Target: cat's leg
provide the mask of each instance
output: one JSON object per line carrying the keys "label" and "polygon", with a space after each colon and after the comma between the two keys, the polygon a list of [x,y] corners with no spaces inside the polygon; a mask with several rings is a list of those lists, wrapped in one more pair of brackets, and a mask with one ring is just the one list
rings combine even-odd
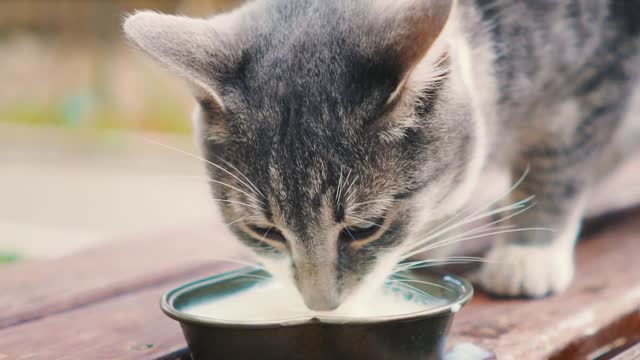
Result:
{"label": "cat's leg", "polygon": [[570,284],[574,273],[574,247],[580,228],[587,194],[597,165],[611,139],[621,112],[621,106],[576,100],[557,108],[558,121],[571,126],[560,129],[556,128],[542,132],[535,137],[530,137],[529,142],[513,162],[512,175],[522,174],[527,167],[530,172],[512,194],[511,201],[518,201],[534,194],[534,207],[508,220],[518,228],[548,228],[553,231],[535,230],[509,233],[499,240],[488,254],[487,259],[476,280],[485,289],[497,295],[539,297],[563,290]]}
{"label": "cat's leg", "polygon": [[531,164],[528,176],[510,197],[513,202],[521,200],[535,193],[534,206],[525,212],[508,220],[518,229],[533,228],[547,228],[551,230],[527,230],[520,232],[510,232],[501,237],[486,256],[487,262],[483,266],[477,280],[484,289],[498,295],[509,296],[524,296],[539,297],[565,289],[573,279],[574,265],[574,244],[579,232],[587,189],[587,185],[582,179],[562,176],[560,173],[544,174],[542,169]]}

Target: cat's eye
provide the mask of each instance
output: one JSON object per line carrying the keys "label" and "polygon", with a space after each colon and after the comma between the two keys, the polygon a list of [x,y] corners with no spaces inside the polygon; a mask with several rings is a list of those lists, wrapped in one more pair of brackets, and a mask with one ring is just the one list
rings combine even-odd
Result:
{"label": "cat's eye", "polygon": [[252,225],[247,225],[247,227],[250,231],[252,236],[257,239],[262,241],[266,240],[285,244],[286,239],[280,230],[272,226]]}
{"label": "cat's eye", "polygon": [[369,239],[374,235],[381,230],[384,219],[379,219],[375,221],[366,222],[356,225],[347,226],[343,228],[340,234],[341,240],[346,241],[351,241],[355,242]]}

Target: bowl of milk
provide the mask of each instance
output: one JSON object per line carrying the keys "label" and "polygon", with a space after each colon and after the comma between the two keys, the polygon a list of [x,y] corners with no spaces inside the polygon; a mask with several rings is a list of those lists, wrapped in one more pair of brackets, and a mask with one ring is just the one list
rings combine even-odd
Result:
{"label": "bowl of milk", "polygon": [[454,316],[472,297],[473,288],[466,280],[451,275],[419,272],[402,274],[402,281],[391,281],[377,291],[349,302],[330,312],[317,312],[309,310],[295,290],[281,285],[265,272],[254,268],[244,268],[183,285],[166,293],[160,303],[165,314],[179,322],[188,345],[192,360],[245,359],[276,360],[375,360],[379,359],[410,360],[441,359],[446,344],[447,334]]}

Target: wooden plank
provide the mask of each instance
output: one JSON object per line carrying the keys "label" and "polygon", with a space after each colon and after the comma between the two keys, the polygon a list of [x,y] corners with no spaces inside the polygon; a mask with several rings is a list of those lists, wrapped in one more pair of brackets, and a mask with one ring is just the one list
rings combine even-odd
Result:
{"label": "wooden plank", "polygon": [[[639,244],[633,235],[640,230],[640,211],[613,229],[603,232],[595,238],[580,245],[578,257],[579,275],[573,287],[563,295],[537,301],[522,300],[496,301],[479,294],[474,301],[457,316],[452,332],[452,344],[472,343],[495,352],[499,359],[519,358],[528,359],[544,358],[580,336],[596,332],[606,324],[640,305],[640,273],[631,254],[637,253]],[[104,358],[115,359],[175,359],[184,344],[176,323],[169,320],[160,312],[157,303],[162,292],[189,279],[212,274],[222,269],[204,264],[200,274],[195,274],[160,285],[150,286],[139,291],[131,290],[127,293],[48,316],[39,320],[12,326],[0,331],[0,359],[21,359],[70,359]]]}
{"label": "wooden plank", "polygon": [[0,330],[0,359],[58,360],[73,359],[83,360],[90,359],[136,360],[145,359],[178,359],[167,354],[179,354],[185,345],[178,323],[168,318],[160,311],[159,300],[162,293],[183,283],[213,274],[237,268],[238,265],[215,263],[202,268],[199,274],[195,274],[164,284],[129,293],[79,308],[50,315],[45,318]]}
{"label": "wooden plank", "polygon": [[89,304],[145,287],[162,284],[195,273],[201,273],[202,268],[218,256],[228,256],[241,251],[234,240],[219,226],[207,226],[197,229],[169,232],[159,236],[149,236],[142,239],[121,241],[105,247],[101,247],[56,260],[11,265],[0,270],[0,329]]}
{"label": "wooden plank", "polygon": [[517,299],[513,300],[494,300],[478,292],[470,304],[456,317],[452,330],[452,345],[470,343],[495,353],[499,359],[539,359],[546,358],[565,347],[574,340],[597,332],[617,319],[640,307],[640,263],[637,258],[640,253],[640,242],[637,237],[640,232],[640,211],[634,211],[616,224],[580,244],[577,256],[577,273],[575,281],[567,291],[560,295],[538,300]]}
{"label": "wooden plank", "polygon": [[603,328],[596,333],[575,340],[568,346],[553,355],[549,360],[580,359],[609,359],[625,352],[635,344],[640,344],[640,306],[638,310],[626,315]]}
{"label": "wooden plank", "polygon": [[620,354],[613,358],[613,360],[635,360],[640,359],[640,342],[632,347]]}

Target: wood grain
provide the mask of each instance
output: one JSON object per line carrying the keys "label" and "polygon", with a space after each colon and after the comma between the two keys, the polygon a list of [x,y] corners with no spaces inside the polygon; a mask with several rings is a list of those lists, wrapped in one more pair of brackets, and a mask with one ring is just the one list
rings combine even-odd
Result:
{"label": "wood grain", "polygon": [[574,340],[570,345],[551,356],[550,360],[579,359],[597,359],[601,360],[614,358],[616,356],[625,352],[635,344],[640,344],[640,307],[638,310],[619,318],[596,333]]}
{"label": "wood grain", "polygon": [[613,358],[613,360],[635,360],[640,359],[640,342],[632,347],[620,354]]}
{"label": "wood grain", "polygon": [[579,244],[577,256],[577,276],[571,287],[563,294],[539,300],[497,300],[478,293],[473,300],[454,320],[451,344],[472,343],[496,353],[498,359],[543,359],[562,349],[576,339],[595,333],[620,317],[632,312],[640,306],[640,263],[637,258],[640,253],[640,211],[634,211],[619,223]]}
{"label": "wood grain", "polygon": [[178,323],[165,316],[160,309],[159,300],[163,292],[189,281],[237,268],[238,265],[215,263],[205,267],[198,273],[172,281],[162,285],[149,287],[140,291],[134,291],[75,309],[53,314],[37,321],[32,321],[0,330],[0,359],[18,360],[23,359],[35,360],[100,359],[135,360],[146,359],[180,359],[176,356],[169,357],[168,354],[178,354],[185,345]]}
{"label": "wood grain", "polygon": [[127,239],[105,247],[100,247],[71,256],[55,260],[12,265],[0,270],[0,329],[79,307],[146,287],[163,284],[196,273],[201,273],[201,269],[217,257],[231,257],[242,252],[228,236],[229,235],[218,227],[207,226],[201,228],[171,232],[158,236],[151,235],[136,239]]}
{"label": "wood grain", "polygon": [[[640,242],[636,241],[636,235],[640,229],[640,210],[628,216],[613,228],[599,233],[596,237],[580,244],[578,254],[578,276],[572,288],[562,295],[536,301],[524,300],[495,301],[479,293],[472,303],[457,315],[452,332],[452,344],[472,343],[496,353],[499,359],[536,359],[545,358],[583,335],[594,333],[619,317],[638,307],[640,303],[640,272],[633,254],[639,254]],[[191,274],[177,275],[161,284],[129,289],[116,296],[105,296],[101,299],[55,312],[36,320],[14,325],[0,331],[0,359],[79,359],[98,358],[121,359],[184,359],[184,342],[176,323],[166,318],[158,309],[158,298],[162,292],[180,283],[224,270],[213,264],[201,263],[201,268]],[[63,276],[67,270],[61,269],[59,275]],[[102,253],[110,257],[116,253]],[[116,271],[118,267],[111,267],[109,271]],[[13,292],[13,296],[20,296],[19,292]],[[135,275],[138,279],[146,278]]]}

